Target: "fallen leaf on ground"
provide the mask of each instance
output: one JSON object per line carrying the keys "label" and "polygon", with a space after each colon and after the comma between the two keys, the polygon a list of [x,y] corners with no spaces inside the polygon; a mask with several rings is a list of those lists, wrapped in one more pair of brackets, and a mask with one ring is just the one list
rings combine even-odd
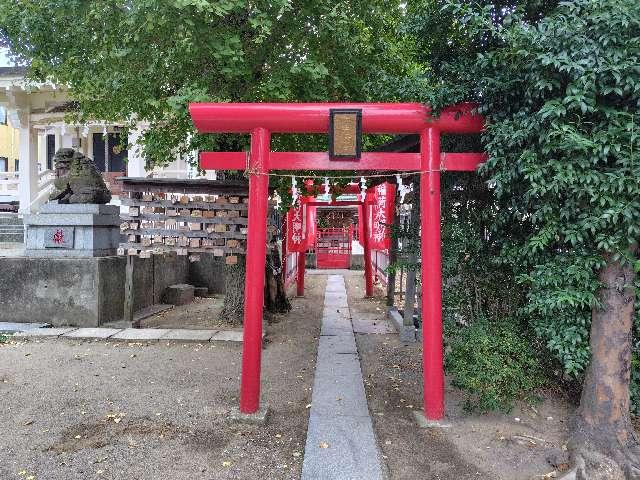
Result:
{"label": "fallen leaf on ground", "polygon": [[223,461],[222,464],[223,467],[229,467],[233,464],[229,461]]}
{"label": "fallen leaf on ground", "polygon": [[320,448],[325,449],[329,448],[329,444],[326,442],[322,442],[319,444]]}

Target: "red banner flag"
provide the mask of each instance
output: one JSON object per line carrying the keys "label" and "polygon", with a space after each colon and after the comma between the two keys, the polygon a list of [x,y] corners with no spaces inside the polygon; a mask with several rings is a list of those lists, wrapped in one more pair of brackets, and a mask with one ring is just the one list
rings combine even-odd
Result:
{"label": "red banner flag", "polygon": [[391,231],[390,226],[393,222],[396,184],[384,183],[372,188],[373,200],[371,206],[367,208],[369,216],[370,233],[369,238],[369,245],[372,250],[386,250],[390,248],[390,241]]}

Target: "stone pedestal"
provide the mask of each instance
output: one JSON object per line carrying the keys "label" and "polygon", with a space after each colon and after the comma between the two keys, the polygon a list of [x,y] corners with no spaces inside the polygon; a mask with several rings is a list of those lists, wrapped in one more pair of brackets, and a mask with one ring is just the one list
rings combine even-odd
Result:
{"label": "stone pedestal", "polygon": [[115,205],[87,204],[59,204],[55,202],[50,202],[42,206],[39,214],[24,215],[25,233],[25,256],[36,257],[97,257],[115,255],[120,239],[120,230],[119,207]]}

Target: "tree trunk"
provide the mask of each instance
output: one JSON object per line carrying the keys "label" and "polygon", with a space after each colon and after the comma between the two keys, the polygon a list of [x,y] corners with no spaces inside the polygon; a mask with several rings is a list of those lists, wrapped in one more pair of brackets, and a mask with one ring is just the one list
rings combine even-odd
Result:
{"label": "tree trunk", "polygon": [[238,262],[234,265],[225,264],[225,294],[223,308],[220,314],[220,319],[232,325],[239,325],[243,323],[244,305],[245,273],[246,266],[245,263],[246,259],[246,255],[238,255]]}
{"label": "tree trunk", "polygon": [[[574,468],[562,478],[566,480],[597,480],[640,479],[640,447],[631,424],[629,411],[630,401],[629,385],[630,381],[632,334],[634,315],[635,291],[634,283],[636,275],[632,264],[622,265],[607,255],[607,263],[598,276],[603,286],[599,293],[601,308],[593,308],[590,338],[591,360],[584,383],[580,405],[573,424],[569,445]],[[631,251],[635,255],[637,249]]]}
{"label": "tree trunk", "polygon": [[268,245],[267,251],[267,255],[265,285],[265,309],[270,313],[288,313],[291,309],[291,305],[286,295],[284,284],[284,273],[282,270],[282,263],[276,242],[274,241]]}
{"label": "tree trunk", "polygon": [[[241,325],[243,321],[244,307],[245,273],[246,255],[238,255],[238,263],[234,265],[225,265],[225,295],[223,307],[220,316],[222,320],[232,325]],[[271,313],[288,313],[291,309],[291,305],[286,295],[280,257],[276,243],[268,244],[265,274],[265,311]]]}

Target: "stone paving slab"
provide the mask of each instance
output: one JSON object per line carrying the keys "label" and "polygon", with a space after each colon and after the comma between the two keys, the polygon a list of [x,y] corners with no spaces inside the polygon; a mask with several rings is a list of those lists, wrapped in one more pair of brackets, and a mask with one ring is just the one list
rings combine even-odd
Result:
{"label": "stone paving slab", "polygon": [[340,307],[325,306],[323,309],[323,318],[330,318],[345,319],[349,320],[351,315],[350,316],[350,311],[348,308]]}
{"label": "stone paving slab", "polygon": [[333,417],[316,414],[310,416],[308,434],[305,447],[305,452],[301,480],[382,480],[382,469],[370,417],[347,417],[343,416]]}
{"label": "stone paving slab", "polygon": [[321,335],[336,335],[336,331],[343,334],[347,333],[351,335],[353,334],[353,331],[350,319],[335,317],[325,317],[325,319],[322,323],[321,330]]}
{"label": "stone paving slab", "polygon": [[143,328],[128,328],[123,330],[122,330],[111,337],[112,340],[131,341],[136,341],[157,342],[170,331],[167,329]]}
{"label": "stone paving slab", "polygon": [[[332,377],[315,376],[313,398],[311,410],[311,414],[335,415],[340,416],[355,416],[368,417],[369,415],[364,387],[362,381],[355,380],[353,376],[336,375]],[[317,394],[315,382],[317,385]]]}
{"label": "stone paving slab", "polygon": [[315,372],[315,376],[334,375],[356,375],[361,376],[360,364],[357,354],[343,354],[337,355],[333,353],[324,354],[320,352],[322,354],[318,356]]}
{"label": "stone paving slab", "polygon": [[212,342],[218,341],[227,342],[243,342],[243,331],[221,331],[212,336],[210,340]]}
{"label": "stone paving slab", "polygon": [[345,327],[341,325],[335,326],[322,326],[320,336],[349,336],[353,333],[350,328]]}
{"label": "stone paving slab", "polygon": [[357,349],[354,336],[350,335],[321,336],[319,340],[318,351],[318,357],[331,354],[357,354]]}
{"label": "stone paving slab", "polygon": [[62,335],[76,330],[76,327],[67,327],[63,328],[34,328],[19,332],[12,336],[19,338],[25,337],[30,338],[35,337],[52,338],[56,338]]}
{"label": "stone paving slab", "polygon": [[180,329],[171,330],[159,340],[161,341],[182,342],[208,342],[219,331],[215,330],[202,330]]}
{"label": "stone paving slab", "polygon": [[[351,323],[343,278],[339,275],[331,275],[328,279],[325,295],[325,303],[321,331],[338,333],[334,335],[321,334],[319,340],[310,415],[301,480],[382,480],[382,467],[367,403],[355,338]],[[333,309],[331,304],[344,302],[345,308]]]}
{"label": "stone paving slab", "polygon": [[33,329],[46,327],[47,323],[30,323],[4,322],[0,322],[0,332],[11,333],[16,332],[20,332]]}
{"label": "stone paving slab", "polygon": [[121,331],[121,329],[105,328],[79,328],[62,335],[61,338],[90,340],[93,339],[107,339],[111,337]]}

